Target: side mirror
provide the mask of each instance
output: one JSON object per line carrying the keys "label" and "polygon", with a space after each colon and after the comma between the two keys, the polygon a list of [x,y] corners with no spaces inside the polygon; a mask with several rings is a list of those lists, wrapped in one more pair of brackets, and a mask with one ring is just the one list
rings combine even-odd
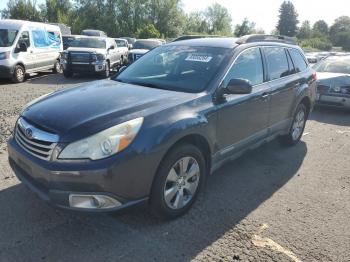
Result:
{"label": "side mirror", "polygon": [[252,85],[249,80],[243,79],[231,79],[225,89],[225,93],[232,94],[250,94],[252,91]]}
{"label": "side mirror", "polygon": [[130,51],[133,47],[133,45],[132,44],[128,44],[128,48]]}
{"label": "side mirror", "polygon": [[109,49],[110,50],[115,49],[115,48],[112,44]]}
{"label": "side mirror", "polygon": [[127,67],[128,66],[124,66],[120,67],[120,69],[118,70],[118,74],[119,74],[124,71]]}
{"label": "side mirror", "polygon": [[16,49],[16,51],[17,53],[22,52],[27,52],[27,47],[26,43],[22,42],[20,43],[19,44],[19,45]]}

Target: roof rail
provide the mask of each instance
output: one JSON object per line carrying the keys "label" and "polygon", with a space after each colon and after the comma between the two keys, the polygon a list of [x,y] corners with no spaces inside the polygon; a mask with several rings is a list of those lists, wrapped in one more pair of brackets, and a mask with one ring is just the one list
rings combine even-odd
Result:
{"label": "roof rail", "polygon": [[294,45],[297,45],[296,41],[291,37],[284,36],[278,35],[267,35],[257,34],[253,34],[251,35],[247,35],[240,38],[235,42],[238,44],[242,44],[258,42],[276,42]]}

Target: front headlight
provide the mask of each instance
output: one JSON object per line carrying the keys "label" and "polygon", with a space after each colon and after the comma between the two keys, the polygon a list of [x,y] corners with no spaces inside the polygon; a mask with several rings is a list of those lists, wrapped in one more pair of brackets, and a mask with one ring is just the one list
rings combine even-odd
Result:
{"label": "front headlight", "polygon": [[341,91],[341,87],[336,86],[338,87],[333,87],[332,90],[333,92],[337,92],[337,93]]}
{"label": "front headlight", "polygon": [[6,52],[4,52],[0,53],[0,60],[8,59],[10,56],[10,51]]}
{"label": "front headlight", "polygon": [[59,156],[59,159],[87,159],[96,160],[106,158],[119,152],[126,148],[134,139],[138,133],[141,127],[143,122],[143,118],[138,118],[133,120],[120,124],[110,128],[91,136],[81,140],[72,143],[65,147]]}
{"label": "front headlight", "polygon": [[62,59],[67,60],[68,60],[68,53],[66,52],[62,52],[61,55]]}

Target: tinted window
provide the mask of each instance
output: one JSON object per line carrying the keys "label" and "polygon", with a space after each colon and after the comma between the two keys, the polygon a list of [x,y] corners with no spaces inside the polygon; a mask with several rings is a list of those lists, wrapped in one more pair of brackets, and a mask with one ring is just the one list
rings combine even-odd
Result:
{"label": "tinted window", "polygon": [[25,43],[28,48],[30,46],[30,42],[29,35],[28,31],[23,31],[25,32],[22,32],[21,36],[18,41],[18,44],[23,43]]}
{"label": "tinted window", "polygon": [[316,65],[314,68],[317,72],[328,72],[333,73],[350,74],[350,58],[331,58],[323,60],[317,64]]}
{"label": "tinted window", "polygon": [[121,74],[117,76],[117,81],[141,85],[141,86],[185,92],[195,93],[203,91],[207,88],[209,84],[226,63],[230,56],[231,50],[224,48],[208,47],[186,46],[164,46],[154,49],[143,56],[124,70]]}
{"label": "tinted window", "polygon": [[17,35],[18,31],[16,30],[0,29],[0,47],[7,47],[12,46],[13,43]]}
{"label": "tinted window", "polygon": [[224,86],[227,86],[228,82],[232,79],[244,79],[249,81],[253,85],[257,85],[263,83],[264,79],[263,65],[260,51],[257,47],[243,52],[237,59],[225,78],[224,82]]}
{"label": "tinted window", "polygon": [[290,72],[288,64],[287,56],[284,48],[276,47],[270,47],[263,49],[265,50],[265,54],[267,61],[268,69],[269,67],[270,80],[273,80],[281,78],[289,75],[291,73]]}
{"label": "tinted window", "polygon": [[136,41],[133,47],[135,49],[145,49],[149,50],[161,45],[161,43],[160,41],[144,40],[140,40]]}
{"label": "tinted window", "polygon": [[290,49],[289,52],[292,58],[295,68],[297,72],[301,72],[305,70],[307,68],[307,64],[305,60],[299,51],[295,49]]}
{"label": "tinted window", "polygon": [[96,38],[77,38],[69,44],[71,45],[69,46],[73,47],[92,48],[96,48],[105,49],[106,47],[106,41],[102,39]]}

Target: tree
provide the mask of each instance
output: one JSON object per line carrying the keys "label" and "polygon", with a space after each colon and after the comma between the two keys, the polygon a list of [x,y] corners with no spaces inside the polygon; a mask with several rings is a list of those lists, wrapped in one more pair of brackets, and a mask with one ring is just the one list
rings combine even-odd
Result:
{"label": "tree", "polygon": [[46,0],[46,4],[41,6],[41,10],[43,19],[47,22],[58,23],[69,24],[70,22],[70,18],[72,9],[72,5],[70,1],[68,0]]}
{"label": "tree", "polygon": [[184,31],[187,34],[199,33],[200,34],[208,34],[208,24],[203,13],[204,12],[193,12],[186,16],[186,21]]}
{"label": "tree", "polygon": [[334,24],[331,26],[330,31],[330,37],[333,44],[338,46],[342,46],[342,40],[346,34],[341,34],[350,32],[350,17],[346,16],[343,16],[336,19]]}
{"label": "tree", "polygon": [[255,33],[255,24],[254,22],[250,22],[246,17],[242,22],[241,24],[237,24],[234,32],[235,36],[240,37],[245,35],[249,35],[250,34]]}
{"label": "tree", "polygon": [[316,36],[328,36],[329,32],[329,27],[327,23],[324,20],[320,20],[316,22],[315,23],[313,26],[313,35]]}
{"label": "tree", "polygon": [[298,25],[299,21],[298,20],[298,13],[297,13],[293,4],[291,1],[284,1],[281,6],[279,10],[279,21],[277,27],[276,27],[280,34],[288,36],[293,37],[297,35]]}
{"label": "tree", "polygon": [[232,20],[231,16],[228,11],[225,7],[217,3],[214,4],[208,7],[204,14],[206,18],[208,25],[208,32],[209,34],[222,35],[232,35],[232,28],[231,24]]}
{"label": "tree", "polygon": [[10,0],[7,4],[7,8],[1,11],[1,17],[7,19],[5,18],[17,19],[34,21],[38,21],[38,22],[42,21],[42,19],[40,11],[37,7],[37,5],[36,0]]}
{"label": "tree", "polygon": [[180,3],[181,5],[181,0],[150,0],[150,13],[149,20],[150,18],[150,23],[154,25],[161,34],[166,37],[174,37],[178,35],[181,31],[185,17],[181,8]]}
{"label": "tree", "polygon": [[308,39],[312,37],[312,31],[310,21],[307,20],[303,22],[299,30],[298,37],[300,39]]}
{"label": "tree", "polygon": [[138,31],[136,33],[136,37],[139,38],[143,39],[150,38],[160,38],[161,34],[160,33],[155,27],[153,24],[148,24],[138,29]]}

